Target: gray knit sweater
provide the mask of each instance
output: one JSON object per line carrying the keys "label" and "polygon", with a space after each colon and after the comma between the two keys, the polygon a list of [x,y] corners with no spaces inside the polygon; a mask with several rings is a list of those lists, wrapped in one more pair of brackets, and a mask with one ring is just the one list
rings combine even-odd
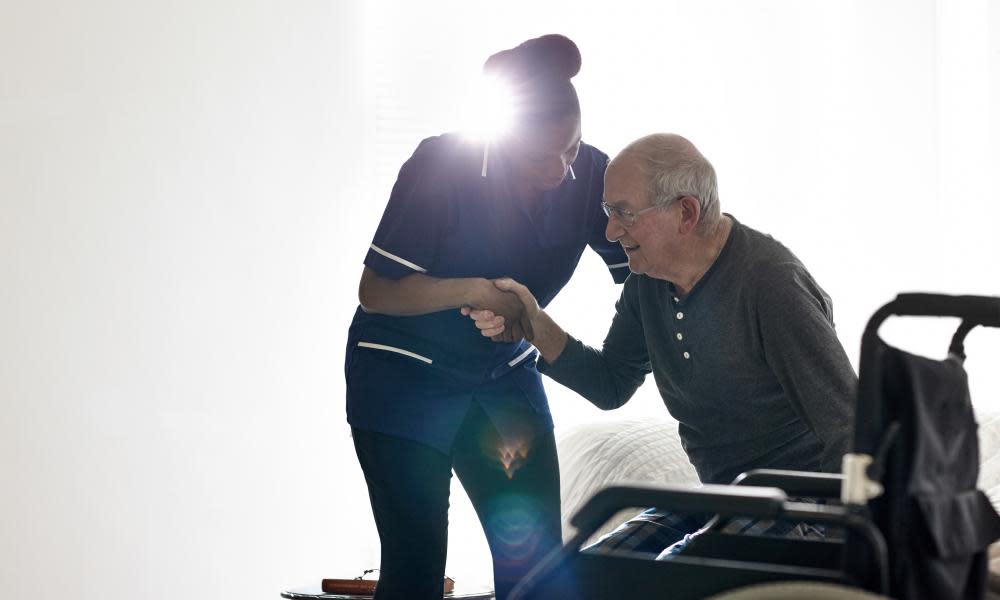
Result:
{"label": "gray knit sweater", "polygon": [[616,314],[601,350],[590,348],[571,336],[565,350],[552,365],[539,360],[539,370],[608,411],[626,403],[651,370],[668,412],[678,421],[681,442],[703,483],[728,483],[739,473],[752,468],[777,468],[816,471],[839,471],[841,456],[846,452],[853,419],[856,377],[834,329],[830,299],[791,252],[774,239],[733,220],[733,228],[715,263],[685,298],[677,299],[672,282],[631,274],[616,305]]}

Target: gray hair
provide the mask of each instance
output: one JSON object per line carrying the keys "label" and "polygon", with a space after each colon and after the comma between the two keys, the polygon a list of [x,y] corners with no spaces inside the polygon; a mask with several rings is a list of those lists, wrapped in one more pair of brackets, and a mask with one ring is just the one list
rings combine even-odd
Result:
{"label": "gray hair", "polygon": [[647,180],[647,193],[653,205],[665,206],[684,196],[692,196],[699,201],[702,216],[698,227],[699,231],[705,231],[717,222],[721,216],[716,173],[710,162],[685,138],[672,134],[652,134],[632,143],[622,152],[633,156]]}

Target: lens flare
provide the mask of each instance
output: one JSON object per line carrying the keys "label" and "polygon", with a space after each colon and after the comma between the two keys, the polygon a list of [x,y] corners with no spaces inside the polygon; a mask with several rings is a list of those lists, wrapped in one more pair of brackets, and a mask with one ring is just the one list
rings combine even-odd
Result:
{"label": "lens flare", "polygon": [[505,443],[498,448],[497,454],[500,462],[508,479],[512,479],[516,471],[522,466],[528,455],[530,448],[530,444],[522,441],[514,441]]}
{"label": "lens flare", "polygon": [[463,132],[476,141],[488,141],[501,136],[512,127],[515,115],[516,101],[511,89],[502,79],[494,76],[487,76],[479,79],[471,91],[468,99],[464,104]]}
{"label": "lens flare", "polygon": [[485,524],[494,539],[495,549],[494,560],[509,566],[526,563],[535,556],[541,542],[545,529],[542,517],[542,510],[535,499],[519,495],[505,495],[492,502]]}

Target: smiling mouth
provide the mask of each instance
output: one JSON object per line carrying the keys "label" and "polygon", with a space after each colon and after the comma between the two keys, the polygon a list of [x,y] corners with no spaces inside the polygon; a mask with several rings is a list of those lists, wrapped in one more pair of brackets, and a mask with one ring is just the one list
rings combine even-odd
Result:
{"label": "smiling mouth", "polygon": [[629,246],[624,244],[622,244],[622,246],[626,254],[630,254],[636,251],[639,247],[638,245],[633,246]]}

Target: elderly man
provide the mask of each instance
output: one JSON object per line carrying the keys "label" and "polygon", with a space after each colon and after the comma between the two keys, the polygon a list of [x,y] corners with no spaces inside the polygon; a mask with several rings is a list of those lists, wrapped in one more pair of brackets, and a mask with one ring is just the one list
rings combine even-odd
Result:
{"label": "elderly man", "polygon": [[[757,467],[835,472],[846,449],[851,422],[856,377],[834,330],[830,299],[791,251],[777,241],[720,212],[714,168],[688,140],[676,135],[654,134],[631,143],[607,166],[604,209],[610,215],[606,236],[624,247],[632,274],[626,282],[602,350],[591,348],[569,335],[542,310],[525,287],[509,279],[496,280],[497,288],[517,294],[526,308],[527,323],[515,325],[533,333],[533,342],[541,356],[538,369],[606,411],[624,405],[651,371],[667,409],[678,422],[682,444],[703,483],[728,483],[741,472]],[[613,533],[605,545],[659,553],[704,523],[652,509]],[[489,312],[465,309],[485,336],[500,336],[516,326]]]}

